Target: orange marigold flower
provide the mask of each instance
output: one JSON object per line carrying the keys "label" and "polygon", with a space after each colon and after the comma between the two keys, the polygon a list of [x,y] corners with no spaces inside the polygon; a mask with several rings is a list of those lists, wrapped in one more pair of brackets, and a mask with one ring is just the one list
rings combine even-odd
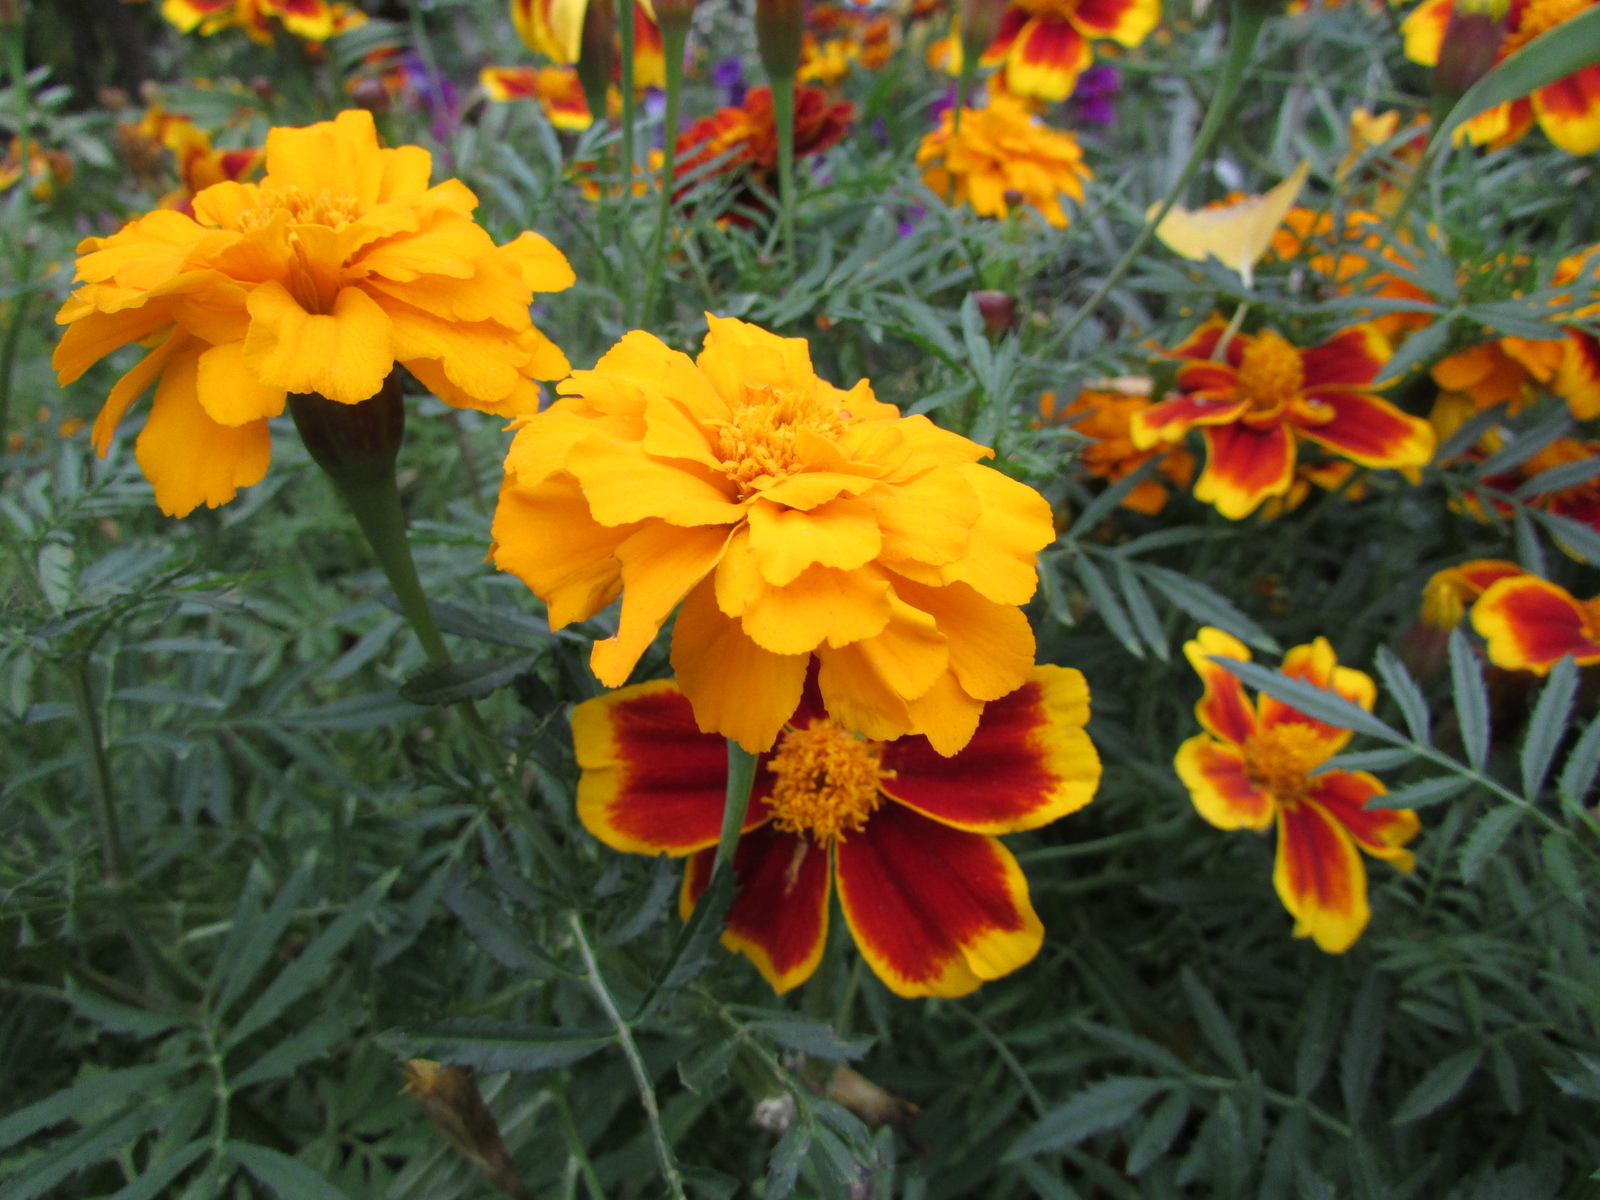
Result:
{"label": "orange marigold flower", "polygon": [[[36,140],[29,139],[27,170],[30,183],[29,195],[44,203],[53,200],[59,190],[70,186],[75,176],[75,167],[71,158],[60,150],[45,150]],[[22,145],[20,139],[12,137],[6,156],[0,162],[0,192],[15,186],[22,177]]]}
{"label": "orange marigold flower", "polygon": [[1351,327],[1311,350],[1298,348],[1273,331],[1233,336],[1219,359],[1214,357],[1226,326],[1220,316],[1213,316],[1171,354],[1184,361],[1177,374],[1177,394],[1135,414],[1130,425],[1134,445],[1142,449],[1180,440],[1193,428],[1201,428],[1208,459],[1193,494],[1233,520],[1252,513],[1266,498],[1287,494],[1294,479],[1298,439],[1304,438],[1337,455],[1369,467],[1420,468],[1434,455],[1435,435],[1428,422],[1410,416],[1371,392],[1372,382],[1389,353],[1386,340],[1368,326]]}
{"label": "orange marigold flower", "polygon": [[807,30],[802,38],[801,61],[797,79],[801,83],[815,82],[826,86],[831,85],[848,74],[853,62],[860,61],[861,45],[851,37],[838,37],[820,41],[813,32]]}
{"label": "orange marigold flower", "polygon": [[876,399],[865,379],[846,392],[816,377],[804,339],[785,339],[736,320],[708,316],[710,331],[696,361],[640,330],[629,333],[589,371],[579,371],[559,386],[564,396],[544,412],[523,418],[509,454],[493,531],[495,564],[521,578],[546,603],[554,629],[591,616],[622,595],[618,633],[594,645],[590,665],[606,686],[620,687],[680,601],[672,642],[672,665],[702,729],[731,737],[753,753],[769,749],[797,704],[811,658],[820,660],[820,692],[831,719],[874,740],[923,733],[942,754],[953,754],[970,739],[984,705],[1021,685],[1033,664],[1034,637],[1020,608],[1036,589],[1036,553],[1055,537],[1049,505],[1037,492],[977,462],[991,451]]}
{"label": "orange marigold flower", "polygon": [[1028,203],[1052,226],[1063,229],[1069,222],[1058,197],[1063,193],[1082,203],[1085,182],[1093,177],[1074,134],[1049,128],[1012,95],[994,95],[982,109],[964,109],[959,130],[955,128],[953,110],[943,113],[939,127],[925,135],[917,151],[916,163],[924,168],[923,181],[933,191],[958,203],[969,203],[980,216],[1007,217],[1012,203]]}
{"label": "orange marigold flower", "polygon": [[350,4],[325,0],[163,0],[162,15],[182,32],[196,32],[208,36],[230,27],[240,27],[254,40],[266,45],[272,44],[274,19],[293,36],[317,44],[364,24],[367,19],[365,14]]}
{"label": "orange marigold flower", "polygon": [[[1278,834],[1274,883],[1283,905],[1295,919],[1294,936],[1310,936],[1325,952],[1342,953],[1357,940],[1370,919],[1366,872],[1357,848],[1409,872],[1414,865],[1413,854],[1402,848],[1421,828],[1415,812],[1367,806],[1387,789],[1371,773],[1316,769],[1347,745],[1351,732],[1324,724],[1262,693],[1253,705],[1237,678],[1210,658],[1251,661],[1247,647],[1227,633],[1207,626],[1185,645],[1185,654],[1205,685],[1194,712],[1205,731],[1182,743],[1174,765],[1201,816],[1218,828],[1264,830],[1276,823]],[[1373,681],[1363,672],[1339,666],[1329,642],[1322,638],[1290,650],[1282,661],[1282,674],[1337,694],[1370,711],[1377,695]]]}
{"label": "orange marigold flower", "polygon": [[1063,101],[1072,93],[1080,74],[1094,62],[1093,41],[1106,39],[1125,47],[1138,46],[1158,23],[1161,13],[1160,0],[1013,0],[1002,16],[998,34],[980,59],[980,66],[1003,66],[1004,86],[1008,92],[1050,102]]}
{"label": "orange marigold flower", "polygon": [[[725,107],[691,125],[678,138],[676,177],[700,176],[706,164],[721,160],[715,172],[722,175],[747,167],[756,178],[765,182],[777,169],[778,142],[770,87],[751,88],[740,107]],[[794,152],[796,160],[828,150],[847,133],[856,113],[849,102],[833,103],[821,89],[797,86],[795,95]]]}
{"label": "orange marigold flower", "polygon": [[[529,49],[544,55],[557,65],[570,66],[578,63],[588,0],[510,0],[510,14],[517,32]],[[633,0],[635,21],[634,82],[636,89],[665,86],[665,62],[663,44],[653,8],[646,0]]]}
{"label": "orange marigold flower", "polygon": [[153,406],[135,450],[163,512],[182,517],[202,503],[216,507],[264,476],[271,450],[267,419],[283,412],[288,393],[313,393],[351,405],[375,395],[398,363],[447,403],[509,416],[538,409],[538,379],[558,379],[570,370],[564,355],[529,320],[533,293],[560,290],[574,282],[571,269],[556,247],[533,232],[499,248],[470,216],[477,198],[454,178],[430,188],[431,156],[419,146],[380,149],[371,113],[350,109],[330,122],[269,132],[262,183],[219,182],[193,198],[194,216],[158,209],[109,236],[80,242],[75,291],[56,316],[67,328],[55,351],[54,366],[65,385],[107,354],[134,341],[150,349],[115,385],[94,426],[94,445],[105,455],[117,424],[144,391],[156,384]]}
{"label": "orange marigold flower", "polygon": [[1563,340],[1537,341],[1512,336],[1473,346],[1442,359],[1431,368],[1431,377],[1444,393],[1465,397],[1476,412],[1507,403],[1509,413],[1514,415],[1532,401],[1537,391],[1536,384],[1548,384],[1554,379],[1566,352]]}
{"label": "orange marigold flower", "polygon": [[[1283,226],[1274,234],[1271,247],[1276,257],[1286,262],[1305,257],[1307,269],[1324,280],[1335,293],[1347,295],[1358,286],[1363,295],[1384,299],[1427,302],[1433,300],[1429,293],[1394,272],[1374,269],[1371,259],[1355,250],[1381,251],[1382,258],[1403,267],[1411,266],[1393,245],[1385,245],[1381,232],[1385,220],[1377,213],[1358,209],[1347,213],[1338,236],[1334,236],[1332,213],[1296,206],[1287,213]],[[1376,315],[1368,322],[1393,342],[1433,322],[1431,313],[1400,310]]]}
{"label": "orange marigold flower", "polygon": [[1456,627],[1470,606],[1492,585],[1500,580],[1527,574],[1522,567],[1510,561],[1495,559],[1476,559],[1436,571],[1424,586],[1420,613],[1421,621],[1434,628],[1447,631]]}
{"label": "orange marigold flower", "polygon": [[[1553,144],[1574,155],[1588,155],[1600,149],[1600,65],[1590,65],[1516,100],[1498,104],[1465,123],[1455,136],[1498,149],[1522,138],[1537,122]],[[1496,60],[1501,62],[1537,36],[1590,9],[1598,0],[1526,0],[1510,5],[1507,29]],[[1455,0],[1425,0],[1404,20],[1405,52],[1413,61],[1429,66],[1436,66]]]}
{"label": "orange marigold flower", "polygon": [[521,99],[536,99],[554,128],[570,131],[580,131],[589,127],[593,121],[575,67],[494,67],[482,67],[478,80],[491,101],[502,102]]}
{"label": "orange marigold flower", "polygon": [[[961,996],[1028,963],[1042,944],[1043,928],[1029,901],[1026,878],[996,834],[1037,828],[1088,805],[1098,787],[1101,763],[1084,729],[1089,711],[1088,687],[1077,670],[1041,665],[1014,691],[988,705],[967,747],[946,759],[923,737],[864,742],[834,722],[824,707],[815,669],[771,752],[762,754],[734,868],[740,886],[722,941],[751,960],[777,992],[786,992],[813,974],[826,943],[830,885],[837,884],[841,910],[862,956],[886,986],[901,996]],[[576,809],[586,829],[620,851],[688,858],[679,908],[685,920],[710,880],[726,788],[726,756],[721,739],[701,731],[689,699],[669,680],[625,688],[578,705],[571,724],[581,775]]]}
{"label": "orange marigold flower", "polygon": [[[1562,352],[1555,373],[1552,390],[1566,401],[1576,419],[1587,420],[1600,416],[1600,339],[1592,333],[1574,327],[1566,329]],[[1593,318],[1600,314],[1600,286],[1593,274],[1600,261],[1600,246],[1593,246],[1560,261],[1552,279],[1552,286],[1563,286],[1583,278],[1589,289],[1572,314],[1577,318]]]}
{"label": "orange marigold flower", "polygon": [[1486,641],[1488,657],[1494,665],[1511,670],[1524,670],[1543,676],[1561,659],[1570,655],[1580,667],[1600,663],[1600,596],[1581,602],[1558,585],[1525,573],[1501,579],[1489,586],[1471,608],[1472,625]]}
{"label": "orange marigold flower", "polygon": [[[1042,394],[1039,406],[1044,424],[1065,424],[1092,441],[1078,450],[1076,461],[1093,476],[1114,483],[1132,473],[1153,458],[1160,458],[1156,470],[1179,488],[1187,490],[1194,476],[1195,462],[1193,456],[1181,447],[1141,450],[1135,447],[1129,434],[1132,415],[1150,406],[1150,380],[1146,378],[1088,386],[1068,405],[1058,410],[1054,392]],[[1151,515],[1159,513],[1167,501],[1167,489],[1151,478],[1137,484],[1121,503],[1121,507]]]}

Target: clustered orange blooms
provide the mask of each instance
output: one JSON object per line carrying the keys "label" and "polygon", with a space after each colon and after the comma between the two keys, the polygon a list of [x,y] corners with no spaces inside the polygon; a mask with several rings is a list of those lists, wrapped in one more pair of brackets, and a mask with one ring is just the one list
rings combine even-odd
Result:
{"label": "clustered orange blooms", "polygon": [[1422,621],[1437,629],[1453,629],[1469,612],[1473,628],[1483,637],[1490,662],[1503,669],[1546,675],[1561,659],[1571,656],[1579,667],[1600,663],[1600,596],[1581,601],[1559,585],[1531,573],[1519,565],[1502,559],[1472,560],[1434,573],[1423,590]]}
{"label": "clustered orange blooms", "polygon": [[887,16],[868,16],[852,4],[820,2],[810,5],[802,43],[801,62],[797,78],[800,83],[834,84],[848,73],[853,63],[869,70],[879,70],[890,62],[895,46],[893,21]]}
{"label": "clustered orange blooms", "polygon": [[[1421,828],[1415,812],[1371,806],[1387,789],[1371,773],[1322,767],[1349,743],[1351,732],[1314,719],[1264,693],[1252,704],[1237,677],[1212,659],[1251,661],[1247,647],[1226,632],[1206,626],[1185,647],[1185,654],[1205,685],[1194,712],[1204,731],[1182,743],[1174,764],[1201,816],[1218,828],[1264,830],[1276,824],[1277,843],[1274,884],[1284,906],[1295,919],[1294,935],[1312,938],[1323,951],[1340,954],[1355,942],[1370,920],[1366,872],[1359,851],[1387,860],[1404,872],[1413,869],[1414,857],[1404,847]],[[1289,650],[1280,672],[1371,710],[1376,698],[1375,684],[1365,673],[1339,665],[1326,638]]]}
{"label": "clustered orange blooms", "polygon": [[266,45],[271,45],[278,25],[292,35],[316,45],[366,23],[367,17],[359,8],[339,0],[162,0],[162,15],[181,31],[211,35],[230,28],[241,28],[251,39]]}
{"label": "clustered orange blooms", "polygon": [[[1588,155],[1600,148],[1600,63],[1584,67],[1518,99],[1497,104],[1467,121],[1456,136],[1497,149],[1519,140],[1537,124],[1554,144],[1574,155]],[[1496,61],[1502,61],[1538,36],[1589,10],[1598,0],[1519,0],[1509,5],[1505,37],[1498,50]],[[1424,0],[1404,21],[1405,52],[1413,61],[1430,66],[1437,64],[1454,0]]]}
{"label": "clustered orange blooms", "polygon": [[162,197],[159,205],[193,215],[192,200],[200,192],[217,183],[247,180],[263,163],[264,151],[257,147],[218,150],[213,145],[210,135],[196,126],[188,116],[166,110],[159,103],[152,103],[139,122],[118,125],[119,142],[128,161],[150,170],[153,155],[165,150],[172,155],[179,186]]}
{"label": "clustered orange blooms", "polygon": [[[1058,407],[1055,392],[1045,392],[1038,403],[1043,425],[1065,425],[1090,440],[1078,451],[1076,461],[1092,476],[1114,484],[1153,459],[1159,459],[1155,470],[1180,489],[1188,489],[1194,476],[1195,460],[1185,448],[1173,446],[1140,450],[1134,446],[1130,432],[1133,416],[1150,406],[1151,379],[1142,377],[1096,382],[1085,387],[1070,404]],[[1140,481],[1121,502],[1121,507],[1151,515],[1158,514],[1167,502],[1167,488],[1152,478]]]}
{"label": "clustered orange blooms", "polygon": [[1069,132],[1056,130],[1043,123],[1023,102],[1007,94],[995,94],[981,109],[965,108],[958,128],[953,110],[943,113],[939,127],[926,134],[918,148],[916,162],[924,169],[923,180],[930,190],[954,203],[967,203],[978,215],[1006,218],[1014,205],[1028,204],[1053,227],[1064,228],[1069,222],[1059,198],[1064,194],[1081,203],[1085,184],[1092,177],[1076,138]]}

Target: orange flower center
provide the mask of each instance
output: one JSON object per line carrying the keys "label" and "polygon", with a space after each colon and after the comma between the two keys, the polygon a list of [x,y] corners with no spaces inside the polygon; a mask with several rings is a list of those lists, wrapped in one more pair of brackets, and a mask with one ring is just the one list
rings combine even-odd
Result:
{"label": "orange flower center", "polygon": [[1278,799],[1287,802],[1302,798],[1309,789],[1311,771],[1328,757],[1326,738],[1320,730],[1302,723],[1290,722],[1262,730],[1248,742],[1244,749],[1247,774],[1252,782]]}
{"label": "orange flower center", "polygon": [[767,769],[777,776],[768,802],[777,829],[796,834],[807,834],[823,845],[861,828],[883,800],[878,787],[882,749],[881,744],[861,740],[826,718],[801,729],[785,730]]}
{"label": "orange flower center", "polygon": [[713,423],[713,450],[727,475],[744,487],[761,478],[780,479],[803,468],[812,457],[804,453],[804,443],[819,438],[834,443],[848,425],[850,414],[819,396],[804,397],[763,387],[748,388],[742,401],[734,406],[731,421]]}
{"label": "orange flower center", "polygon": [[1590,7],[1592,0],[1531,0],[1523,8],[1515,29],[1508,31],[1500,55],[1502,59],[1539,35],[1576,16]]}
{"label": "orange flower center", "polygon": [[325,190],[313,194],[297,185],[289,185],[259,191],[260,203],[240,213],[237,219],[239,231],[248,232],[265,227],[281,212],[287,214],[291,224],[320,225],[337,229],[355,220],[360,214],[360,201],[353,196],[335,195]]}
{"label": "orange flower center", "polygon": [[1299,393],[1304,383],[1304,372],[1300,351],[1279,334],[1268,330],[1255,337],[1245,349],[1237,373],[1237,386],[1240,397],[1248,401],[1251,414],[1274,415],[1282,411]]}

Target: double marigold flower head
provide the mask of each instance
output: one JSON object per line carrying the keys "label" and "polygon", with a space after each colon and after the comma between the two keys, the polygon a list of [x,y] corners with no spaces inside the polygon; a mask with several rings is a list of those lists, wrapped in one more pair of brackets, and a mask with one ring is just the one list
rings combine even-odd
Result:
{"label": "double marigold flower head", "polygon": [[[1370,919],[1366,872],[1359,850],[1410,872],[1415,860],[1403,847],[1421,828],[1414,811],[1366,807],[1387,789],[1371,773],[1319,768],[1348,744],[1352,733],[1316,720],[1264,694],[1252,703],[1237,678],[1211,658],[1250,661],[1249,649],[1226,632],[1206,626],[1185,647],[1186,656],[1204,683],[1204,692],[1194,711],[1205,732],[1182,743],[1174,765],[1201,816],[1218,828],[1264,830],[1276,824],[1278,835],[1273,883],[1285,907],[1295,919],[1295,936],[1312,937],[1322,950],[1340,954],[1356,941]],[[1330,691],[1370,711],[1375,702],[1376,686],[1366,673],[1340,666],[1326,638],[1290,649],[1281,666],[1282,674]]]}
{"label": "double marigold flower head", "polygon": [[315,393],[347,405],[375,395],[398,363],[447,403],[509,416],[538,409],[538,381],[568,374],[566,357],[529,320],[534,292],[563,290],[575,279],[565,259],[546,239],[530,232],[499,248],[470,217],[477,198],[456,179],[430,187],[431,156],[418,146],[380,149],[370,113],[353,109],[316,126],[272,129],[265,148],[266,174],[259,185],[225,180],[194,196],[192,217],[169,209],[151,212],[112,235],[80,243],[76,289],[56,318],[68,327],[53,356],[61,383],[69,383],[114,349],[138,341],[149,353],[116,383],[94,426],[94,442],[103,456],[120,419],[153,383],[156,397],[135,452],[164,512],[182,517],[199,505],[217,506],[263,477],[271,454],[267,419],[282,413],[289,393]]}
{"label": "double marigold flower head", "polygon": [[1055,538],[1049,505],[1037,492],[978,462],[991,451],[876,399],[865,379],[846,392],[817,377],[804,339],[784,339],[739,321],[708,316],[710,331],[696,361],[638,330],[627,335],[591,370],[574,373],[551,408],[523,418],[509,454],[493,531],[495,564],[521,578],[547,605],[552,628],[593,616],[621,594],[618,633],[595,644],[590,665],[606,686],[621,686],[674,609],[672,664],[701,730],[725,734],[753,753],[770,749],[798,705],[813,658],[821,702],[831,721],[876,741],[923,733],[938,752],[952,755],[971,739],[984,707],[1025,683],[1033,666],[1034,636],[1020,608],[1036,589],[1036,553]]}
{"label": "double marigold flower head", "polygon": [[943,113],[940,126],[926,134],[917,151],[916,162],[924,168],[923,181],[932,191],[957,203],[969,203],[979,215],[1006,218],[1013,204],[1026,203],[1038,211],[1050,225],[1063,229],[1069,222],[1059,200],[1063,193],[1082,203],[1085,182],[1093,177],[1074,135],[1048,127],[1014,96],[996,93],[982,109],[964,109],[958,130],[951,110]]}

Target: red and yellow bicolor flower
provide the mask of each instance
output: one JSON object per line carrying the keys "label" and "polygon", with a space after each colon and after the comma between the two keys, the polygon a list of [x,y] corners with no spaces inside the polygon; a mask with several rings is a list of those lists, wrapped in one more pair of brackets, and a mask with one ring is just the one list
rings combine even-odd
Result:
{"label": "red and yellow bicolor flower", "polygon": [[[529,49],[544,55],[557,65],[575,65],[578,61],[588,0],[510,0],[510,14],[517,32]],[[636,89],[665,87],[665,66],[664,49],[651,0],[633,0],[635,20],[634,85]]]}
{"label": "red and yellow bicolor flower", "polygon": [[[1253,705],[1237,678],[1211,658],[1250,661],[1248,648],[1225,632],[1206,626],[1184,650],[1206,687],[1194,711],[1205,731],[1182,743],[1174,765],[1201,816],[1217,828],[1264,831],[1275,823],[1278,835],[1273,883],[1285,907],[1295,919],[1294,935],[1311,938],[1327,953],[1342,953],[1356,941],[1370,920],[1366,871],[1358,849],[1410,872],[1415,857],[1403,847],[1421,828],[1414,811],[1366,807],[1373,798],[1387,793],[1383,783],[1367,772],[1316,770],[1350,741],[1351,732],[1317,721],[1263,693]],[[1375,684],[1365,673],[1338,665],[1330,643],[1322,638],[1290,650],[1282,663],[1282,674],[1334,692],[1370,711],[1376,698]]]}
{"label": "red and yellow bicolor flower", "polygon": [[[1052,102],[1064,100],[1074,91],[1079,75],[1093,63],[1095,39],[1107,39],[1129,48],[1139,45],[1160,20],[1160,0],[1013,0],[1004,12],[996,38],[980,58],[980,65],[1003,67],[1004,87],[1009,94]],[[951,69],[960,71],[958,58]]]}
{"label": "red and yellow bicolor flower", "polygon": [[[1537,123],[1554,144],[1574,155],[1586,155],[1600,149],[1600,64],[1585,67],[1519,99],[1496,105],[1466,122],[1456,137],[1498,149],[1520,139]],[[1598,0],[1511,0],[1505,35],[1496,60],[1503,61],[1534,38],[1591,8]],[[1455,0],[1425,0],[1403,22],[1406,55],[1414,61],[1430,67],[1437,64]]]}
{"label": "red and yellow bicolor flower", "polygon": [[1501,580],[1526,575],[1525,570],[1517,563],[1498,559],[1476,559],[1436,571],[1424,586],[1420,617],[1425,624],[1440,630],[1452,630],[1459,624],[1468,609],[1493,585]]}
{"label": "red and yellow bicolor flower", "polygon": [[1298,439],[1306,439],[1337,455],[1368,467],[1419,468],[1431,460],[1436,444],[1432,427],[1373,394],[1370,386],[1389,353],[1388,342],[1368,324],[1345,329],[1317,347],[1301,350],[1270,329],[1254,335],[1237,334],[1216,354],[1227,323],[1213,315],[1171,354],[1180,360],[1176,394],[1133,415],[1129,433],[1139,449],[1182,440],[1192,428],[1202,429],[1208,460],[1193,493],[1232,520],[1250,515],[1266,498],[1286,495],[1294,481]]}
{"label": "red and yellow bicolor flower", "polygon": [[[1040,827],[1089,804],[1100,781],[1101,763],[1084,729],[1090,711],[1087,684],[1077,670],[1040,665],[1019,689],[987,706],[973,739],[953,758],[942,757],[921,735],[883,742],[860,739],[828,718],[813,676],[772,751],[759,755],[753,794],[734,862],[740,889],[728,915],[723,944],[749,958],[777,993],[789,991],[814,973],[826,943],[832,886],[860,953],[886,986],[901,996],[961,996],[1030,962],[1042,945],[1043,931],[1018,862],[995,835]],[[701,732],[688,699],[668,680],[626,687],[578,705],[571,723],[579,766],[578,815],[591,833],[616,850],[688,859],[679,905],[685,919],[709,883],[724,805],[726,761],[724,738]]]}
{"label": "red and yellow bicolor flower", "polygon": [[1510,670],[1526,670],[1542,676],[1569,654],[1580,667],[1600,663],[1600,597],[1580,601],[1560,586],[1533,575],[1524,573],[1499,580],[1486,589],[1471,609],[1472,625],[1486,641],[1489,660],[1495,665]]}
{"label": "red and yellow bicolor flower", "polygon": [[479,81],[490,101],[505,102],[520,99],[534,99],[539,102],[546,116],[555,128],[568,131],[580,131],[589,127],[593,120],[576,71],[574,67],[505,67],[487,66],[480,70]]}

